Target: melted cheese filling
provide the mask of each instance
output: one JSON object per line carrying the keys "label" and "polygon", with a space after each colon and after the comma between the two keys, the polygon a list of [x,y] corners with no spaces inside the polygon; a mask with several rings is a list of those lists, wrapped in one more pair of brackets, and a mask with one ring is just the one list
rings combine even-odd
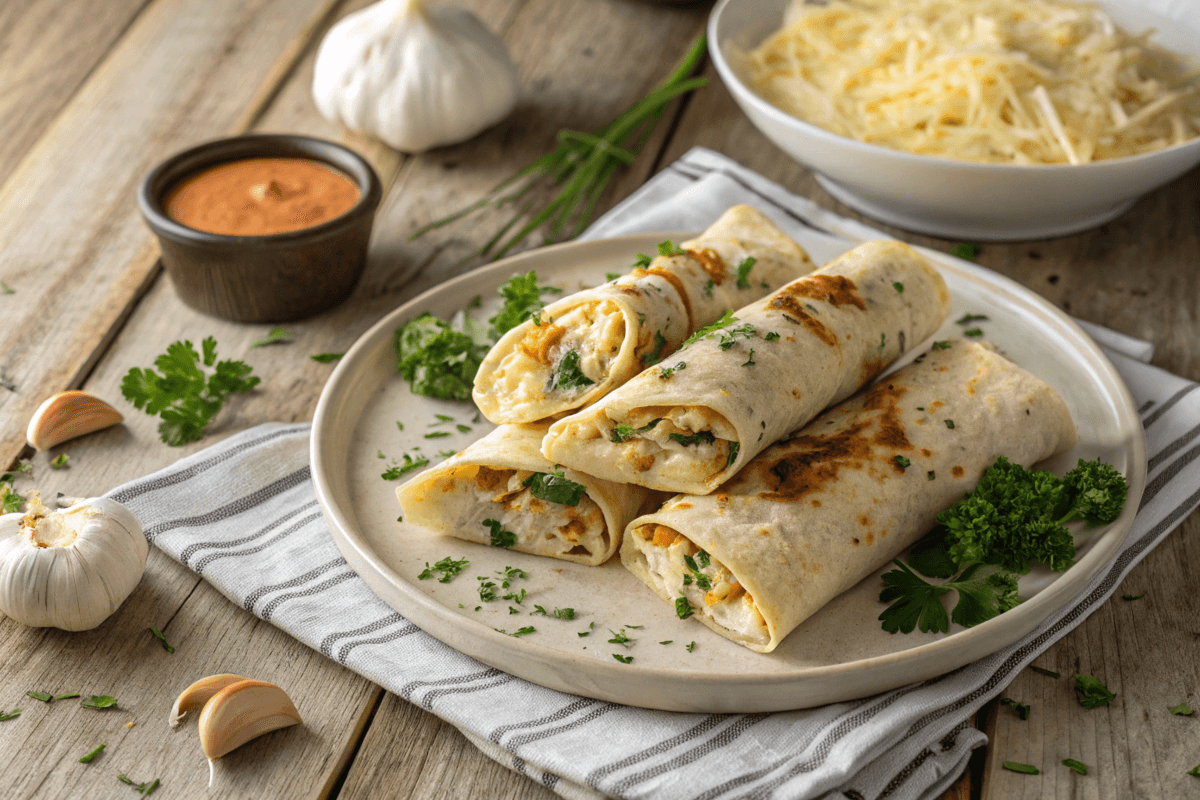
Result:
{"label": "melted cheese filling", "polygon": [[717,626],[730,632],[736,640],[765,646],[771,638],[766,624],[753,599],[732,573],[717,560],[710,557],[707,565],[697,570],[708,579],[709,587],[704,589],[685,561],[685,555],[695,557],[701,551],[694,543],[672,529],[661,525],[643,525],[634,530],[635,544],[646,565],[650,580],[670,597],[686,597],[694,613],[707,619]]}
{"label": "melted cheese filling", "polygon": [[441,504],[443,508],[457,510],[457,516],[451,519],[453,529],[459,538],[490,545],[491,529],[483,524],[486,519],[498,520],[504,529],[515,534],[517,542],[512,549],[537,555],[586,559],[609,550],[610,539],[603,513],[597,504],[585,494],[575,507],[537,499],[521,484],[534,473],[525,470],[497,469],[486,467],[464,467],[450,473],[429,490],[428,495],[440,493],[454,496]]}
{"label": "melted cheese filling", "polygon": [[502,359],[496,372],[492,392],[496,397],[497,404],[510,409],[523,409],[550,398],[572,397],[590,389],[591,385],[560,389],[552,388],[561,364],[568,353],[574,351],[579,355],[578,367],[585,377],[598,384],[607,378],[613,360],[621,350],[626,333],[625,318],[619,306],[610,299],[577,305],[558,317],[551,318],[543,312],[540,325],[532,325],[516,347]]}
{"label": "melted cheese filling", "polygon": [[[730,461],[729,455],[737,441],[737,432],[724,417],[697,406],[693,407],[650,407],[633,409],[626,420],[619,422],[634,429],[635,433],[623,442],[613,444],[638,474],[653,471],[658,475],[694,477],[697,464],[707,466],[709,476],[722,472]],[[617,421],[602,417],[596,421],[604,440],[612,442]],[[713,441],[699,440],[687,445],[672,436],[684,439],[710,433]]]}
{"label": "melted cheese filling", "polygon": [[1149,34],[1130,36],[1094,5],[1053,0],[834,0],[823,5],[794,0],[783,28],[749,55],[750,84],[768,101],[796,117],[840,135],[900,150],[973,162],[1027,164],[1084,163],[1162,149],[1200,134],[1200,95],[1195,84],[1195,64],[1148,43]]}

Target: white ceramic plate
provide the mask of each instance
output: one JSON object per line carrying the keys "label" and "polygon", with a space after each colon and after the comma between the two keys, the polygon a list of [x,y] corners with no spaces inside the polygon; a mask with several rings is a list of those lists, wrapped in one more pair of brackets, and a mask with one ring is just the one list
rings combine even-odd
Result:
{"label": "white ceramic plate", "polygon": [[[686,234],[670,233],[561,245],[533,251],[447,282],[400,307],[367,331],[340,362],[322,393],[314,421],[311,451],[316,490],[339,550],[379,597],[437,639],[487,664],[556,690],[622,703],[677,711],[748,712],[795,709],[864,696],[943,674],[1015,642],[1066,601],[1115,556],[1131,525],[1146,479],[1144,436],[1128,390],[1098,348],[1069,318],[1022,286],[983,269],[933,252],[954,298],[952,315],[936,338],[962,334],[953,320],[968,312],[987,314],[989,321],[978,324],[1003,353],[1050,383],[1069,405],[1080,434],[1079,446],[1043,465],[1061,475],[1080,459],[1104,458],[1130,478],[1129,501],[1117,522],[1079,535],[1079,562],[1065,573],[1034,572],[1021,580],[1023,605],[969,630],[956,627],[948,634],[889,634],[880,629],[879,572],[834,600],[790,635],[773,654],[756,654],[724,639],[694,620],[683,621],[614,559],[598,569],[441,537],[397,520],[396,482],[380,478],[385,466],[418,448],[436,463],[439,450],[459,450],[492,428],[488,422],[473,423],[474,406],[414,396],[396,372],[392,341],[395,329],[424,310],[448,318],[477,295],[496,299],[496,287],[515,274],[536,269],[541,281],[572,291],[604,281],[604,273],[628,271],[637,252],[651,252],[662,239],[682,240]],[[507,565],[526,570],[528,578],[513,585],[528,592],[523,604],[479,601],[477,576],[490,576]],[[450,583],[416,579],[425,566],[448,556],[470,559],[470,566]],[[817,236],[801,242],[819,265],[852,245]],[[535,606],[575,609],[573,621],[530,615]],[[606,641],[623,628],[633,641],[626,647]],[[500,633],[531,625],[537,632],[518,638]],[[472,313],[481,321],[494,313],[498,300]],[[453,422],[435,426],[436,413],[454,417]],[[612,653],[634,657],[630,664],[618,663]],[[452,435],[426,440],[426,434],[445,431]]]}

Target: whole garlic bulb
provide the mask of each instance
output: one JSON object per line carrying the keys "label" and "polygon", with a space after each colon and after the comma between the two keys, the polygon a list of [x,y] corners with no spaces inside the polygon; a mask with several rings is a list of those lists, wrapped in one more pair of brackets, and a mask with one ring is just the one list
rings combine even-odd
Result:
{"label": "whole garlic bulb", "polygon": [[62,511],[53,511],[43,505],[34,491],[28,503],[28,512],[0,515],[0,611],[17,621],[33,627],[55,627],[70,631],[87,630],[97,627],[114,612],[140,582],[149,548],[138,521],[126,507],[106,498],[81,499]]}
{"label": "whole garlic bulb", "polygon": [[357,132],[373,135],[401,151],[414,152],[466,140],[507,116],[517,104],[519,89],[517,71],[503,42],[468,11],[449,5],[426,7],[425,0],[384,0],[339,20],[328,33],[319,47],[314,68],[313,97],[322,116]]}

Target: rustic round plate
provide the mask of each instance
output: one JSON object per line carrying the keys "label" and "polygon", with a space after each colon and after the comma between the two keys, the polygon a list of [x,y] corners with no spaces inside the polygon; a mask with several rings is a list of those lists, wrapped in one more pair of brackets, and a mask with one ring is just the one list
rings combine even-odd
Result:
{"label": "rustic round plate", "polygon": [[[665,710],[697,712],[755,712],[802,708],[869,695],[948,672],[1015,642],[1071,597],[1116,554],[1131,525],[1146,480],[1145,438],[1127,387],[1093,341],[1055,307],[1014,282],[983,269],[932,251],[953,295],[953,313],[936,338],[963,334],[954,321],[969,311],[989,318],[976,324],[1002,352],[1052,385],[1069,405],[1080,434],[1078,447],[1043,464],[1060,475],[1081,459],[1103,458],[1129,477],[1130,493],[1124,512],[1113,525],[1079,532],[1079,561],[1064,574],[1035,571],[1021,580],[1023,605],[969,630],[955,626],[949,634],[889,634],[880,629],[879,572],[839,596],[792,633],[773,654],[756,654],[722,638],[694,620],[683,621],[614,559],[602,567],[590,567],[443,538],[398,520],[397,482],[380,476],[394,462],[461,449],[492,428],[470,405],[415,396],[397,374],[392,342],[395,329],[425,310],[449,319],[478,295],[493,300],[469,313],[484,322],[499,305],[495,288],[515,274],[536,270],[541,281],[569,291],[603,282],[605,273],[627,271],[638,252],[653,252],[658,241],[686,239],[686,234],[664,233],[554,246],[532,251],[451,280],[403,305],[366,332],[341,361],[322,393],[314,420],[311,453],[316,492],[341,553],[379,597],[431,635],[486,664],[550,688],[604,700]],[[480,600],[478,578],[491,578],[508,565],[528,573],[510,588],[527,590],[523,602]],[[471,562],[451,583],[417,579],[425,565],[449,556]],[[800,241],[819,265],[851,247],[853,243],[815,234]],[[555,608],[574,608],[574,620],[554,618]],[[528,625],[537,631],[518,637],[508,635]],[[610,643],[623,630],[629,642]],[[612,656],[633,657],[623,664]]]}

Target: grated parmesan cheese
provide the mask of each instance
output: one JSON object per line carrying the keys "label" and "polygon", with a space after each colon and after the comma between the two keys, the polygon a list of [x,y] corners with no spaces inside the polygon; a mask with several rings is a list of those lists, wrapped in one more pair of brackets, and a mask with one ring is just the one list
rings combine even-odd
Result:
{"label": "grated parmesan cheese", "polygon": [[795,0],[781,29],[749,55],[750,83],[766,100],[798,118],[844,136],[900,150],[973,162],[1028,164],[1084,163],[1142,153],[1181,143],[1200,134],[1199,73],[1181,57],[1149,44],[1150,32],[1134,37],[1119,28],[1100,10],[1088,4],[1043,0],[838,0],[820,5]]}

